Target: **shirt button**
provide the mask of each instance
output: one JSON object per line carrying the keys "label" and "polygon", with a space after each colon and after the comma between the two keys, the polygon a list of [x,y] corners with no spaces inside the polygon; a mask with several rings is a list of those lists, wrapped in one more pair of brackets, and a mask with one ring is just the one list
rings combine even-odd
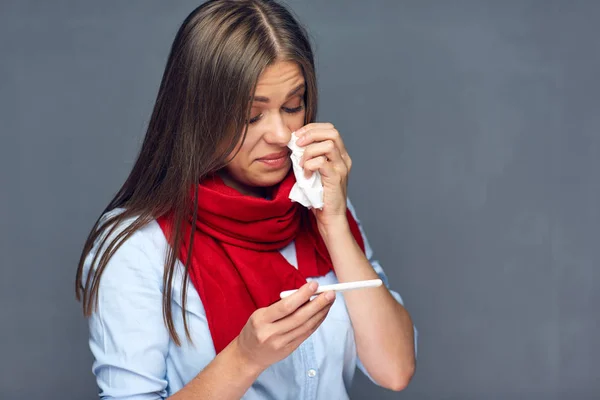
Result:
{"label": "shirt button", "polygon": [[317,373],[316,374],[316,370],[312,369],[308,370],[308,376],[312,378],[313,377],[315,377]]}

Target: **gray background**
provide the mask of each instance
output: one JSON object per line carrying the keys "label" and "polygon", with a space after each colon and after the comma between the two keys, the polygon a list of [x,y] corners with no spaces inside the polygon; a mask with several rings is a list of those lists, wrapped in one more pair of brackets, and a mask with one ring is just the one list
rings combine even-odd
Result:
{"label": "gray background", "polygon": [[[355,163],[351,180],[351,197],[394,288],[402,294],[420,332],[418,371],[408,390],[398,394],[374,387],[359,372],[353,391],[353,399],[588,399],[600,397],[600,348],[598,271],[600,226],[599,43],[600,1],[401,1],[297,0],[288,2],[312,33],[317,49],[322,105],[319,119],[334,122],[344,136]],[[87,341],[87,328],[72,294],[77,256],[92,222],[124,180],[142,140],[169,47],[179,24],[198,1],[1,1],[0,5],[0,221],[0,399],[94,399],[96,393]]]}

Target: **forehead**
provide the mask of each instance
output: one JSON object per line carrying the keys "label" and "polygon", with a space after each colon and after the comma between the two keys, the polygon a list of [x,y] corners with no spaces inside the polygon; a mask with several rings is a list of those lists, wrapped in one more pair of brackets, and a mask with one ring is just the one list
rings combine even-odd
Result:
{"label": "forehead", "polygon": [[291,90],[304,82],[304,77],[301,68],[297,63],[289,61],[279,61],[266,68],[264,72],[260,76],[258,81],[255,95],[269,97],[284,96]]}

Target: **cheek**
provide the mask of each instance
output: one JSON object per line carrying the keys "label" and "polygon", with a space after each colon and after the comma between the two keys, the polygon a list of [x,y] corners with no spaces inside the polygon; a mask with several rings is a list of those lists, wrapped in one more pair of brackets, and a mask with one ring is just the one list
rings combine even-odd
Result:
{"label": "cheek", "polygon": [[244,172],[248,167],[252,160],[251,153],[256,145],[257,139],[252,134],[252,130],[249,130],[244,141],[239,143],[236,149],[235,153],[235,157],[228,163],[227,170],[234,175],[238,176]]}

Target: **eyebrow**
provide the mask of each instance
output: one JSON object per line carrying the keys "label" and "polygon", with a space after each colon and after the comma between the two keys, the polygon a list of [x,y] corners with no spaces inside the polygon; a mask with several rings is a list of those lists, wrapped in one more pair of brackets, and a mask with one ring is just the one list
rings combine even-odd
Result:
{"label": "eyebrow", "polygon": [[[290,98],[292,96],[297,93],[301,90],[305,88],[305,84],[303,83],[293,89],[287,94],[286,99]],[[261,96],[257,96],[252,99],[256,102],[270,103],[270,99],[266,97]]]}

